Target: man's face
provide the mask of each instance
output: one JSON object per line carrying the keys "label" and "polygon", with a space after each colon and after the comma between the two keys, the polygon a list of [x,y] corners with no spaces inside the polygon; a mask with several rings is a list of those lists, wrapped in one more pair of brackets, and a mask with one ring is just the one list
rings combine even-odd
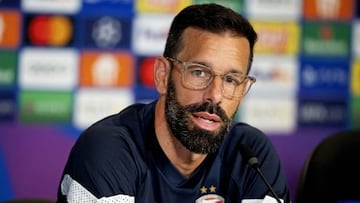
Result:
{"label": "man's face", "polygon": [[[167,90],[165,111],[167,121],[172,132],[177,139],[189,150],[195,153],[207,154],[216,152],[228,130],[239,104],[242,99],[231,99],[223,97],[222,92],[222,78],[217,76],[209,86],[201,90],[194,90],[185,87],[182,80],[183,67],[179,64],[173,63],[173,69],[170,74]],[[209,67],[218,74],[222,74],[235,71],[241,73],[246,74],[249,56],[249,45],[247,40],[243,37],[234,36],[227,34],[220,35],[202,31],[188,27],[183,34],[183,41],[184,47],[176,57],[176,59],[183,61],[200,63]]]}
{"label": "man's face", "polygon": [[[231,122],[231,120],[220,106],[209,101],[200,102],[194,103],[184,106],[180,104],[176,97],[176,89],[174,83],[170,79],[168,86],[168,92],[166,99],[166,105],[165,110],[166,114],[166,118],[172,132],[177,139],[189,150],[193,152],[202,154],[213,153],[218,149],[222,141],[224,136],[227,132]],[[189,117],[194,114],[199,112],[206,112],[210,114],[215,114],[220,118],[217,122],[221,123],[218,129],[212,131],[204,129],[196,125]],[[215,122],[213,121],[207,121],[210,122]]]}

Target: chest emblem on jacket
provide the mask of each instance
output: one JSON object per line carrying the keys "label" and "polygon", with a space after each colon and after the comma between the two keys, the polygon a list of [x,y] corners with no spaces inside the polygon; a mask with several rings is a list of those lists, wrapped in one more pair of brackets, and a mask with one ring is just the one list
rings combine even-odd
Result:
{"label": "chest emblem on jacket", "polygon": [[216,194],[206,194],[208,195],[201,196],[201,197],[197,199],[195,203],[225,203],[224,198]]}

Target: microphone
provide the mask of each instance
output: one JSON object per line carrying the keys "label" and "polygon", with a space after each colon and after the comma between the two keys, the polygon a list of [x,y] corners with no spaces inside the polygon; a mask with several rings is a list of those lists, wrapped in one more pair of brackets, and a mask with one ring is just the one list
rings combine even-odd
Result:
{"label": "microphone", "polygon": [[269,190],[278,203],[281,203],[280,199],[275,192],[272,187],[267,180],[261,170],[258,164],[258,160],[256,157],[248,147],[244,144],[240,144],[240,152],[245,160],[247,160],[247,164],[256,170],[257,173],[261,178],[266,185]]}

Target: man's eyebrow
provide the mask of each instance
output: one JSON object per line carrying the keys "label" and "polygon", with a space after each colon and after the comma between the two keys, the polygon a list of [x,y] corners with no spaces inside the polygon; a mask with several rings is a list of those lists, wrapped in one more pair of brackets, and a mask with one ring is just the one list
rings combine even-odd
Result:
{"label": "man's eyebrow", "polygon": [[[188,63],[199,64],[205,66],[209,68],[215,72],[216,72],[213,68],[213,66],[208,63],[207,62],[194,60],[195,61],[191,61]],[[231,69],[230,70],[223,73],[222,74],[234,73],[236,74],[247,75],[240,70],[233,68]]]}
{"label": "man's eyebrow", "polygon": [[233,73],[238,74],[245,75],[243,72],[236,69],[232,69],[226,73]]}
{"label": "man's eyebrow", "polygon": [[194,61],[189,62],[192,63],[193,63],[202,65],[208,67],[212,69],[212,66],[209,64],[205,62],[201,61],[194,60]]}

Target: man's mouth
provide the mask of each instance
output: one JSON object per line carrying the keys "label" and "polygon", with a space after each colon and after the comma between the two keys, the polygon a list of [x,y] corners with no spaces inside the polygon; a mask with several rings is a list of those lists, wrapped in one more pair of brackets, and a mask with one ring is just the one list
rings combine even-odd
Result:
{"label": "man's mouth", "polygon": [[212,131],[218,129],[218,128],[220,125],[221,119],[215,114],[210,114],[206,112],[197,112],[192,114],[193,120],[194,122],[197,126],[206,130]]}

